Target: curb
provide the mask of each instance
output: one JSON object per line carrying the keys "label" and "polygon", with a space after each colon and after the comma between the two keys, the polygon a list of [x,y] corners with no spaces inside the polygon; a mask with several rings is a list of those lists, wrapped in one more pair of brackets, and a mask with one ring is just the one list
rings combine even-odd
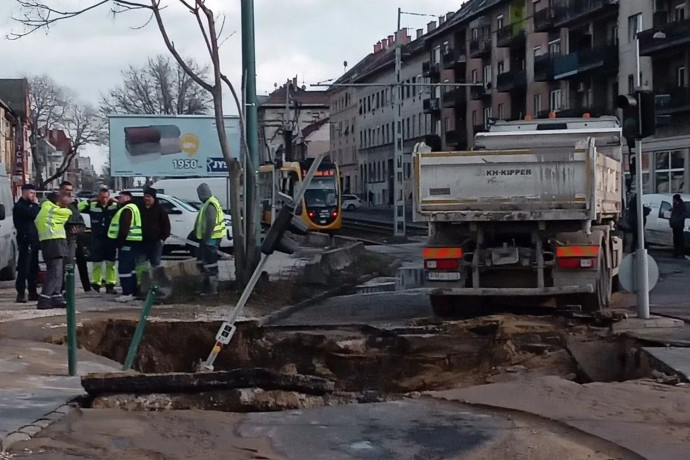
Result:
{"label": "curb", "polygon": [[72,411],[77,409],[73,399],[33,422],[23,426],[17,430],[11,432],[2,438],[0,438],[0,453],[4,453],[14,444],[18,442],[27,441],[39,434],[43,430],[67,415]]}
{"label": "curb", "polygon": [[[275,322],[290,316],[297,312],[307,308],[328,298],[336,296],[340,293],[356,287],[356,286],[369,281],[379,276],[378,274],[371,274],[359,277],[354,283],[343,285],[333,289],[323,292],[296,304],[284,307],[275,312],[265,316],[259,319],[259,326],[265,326],[270,325]],[[396,259],[388,267],[389,270],[394,270],[400,265],[400,261]]]}

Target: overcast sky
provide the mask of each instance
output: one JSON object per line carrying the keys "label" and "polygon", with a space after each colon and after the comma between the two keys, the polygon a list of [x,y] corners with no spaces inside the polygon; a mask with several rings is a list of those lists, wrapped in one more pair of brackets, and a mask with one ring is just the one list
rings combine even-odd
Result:
{"label": "overcast sky", "polygon": [[[343,60],[352,66],[371,51],[374,43],[392,33],[396,26],[398,6],[409,12],[439,15],[459,9],[463,1],[441,0],[300,0],[255,0],[257,80],[258,94],[266,94],[289,78],[297,76],[300,84],[310,84],[340,76],[343,72]],[[167,52],[155,22],[138,31],[132,28],[146,23],[147,15],[140,11],[114,16],[103,6],[86,14],[55,25],[48,32],[40,31],[16,41],[4,39],[8,32],[23,30],[11,19],[20,12],[14,0],[0,0],[0,55],[2,59],[0,79],[47,73],[61,85],[73,89],[82,100],[97,104],[102,94],[120,83],[120,70],[131,64],[140,66],[150,57]],[[222,46],[222,68],[239,89],[241,70],[240,0],[206,0],[216,12],[226,15],[225,33],[233,33]],[[176,5],[177,0],[167,0],[171,7],[166,10],[164,19],[175,44],[185,57],[193,57],[203,64],[208,60],[194,18]],[[434,17],[402,15],[402,27],[421,28]],[[43,0],[68,9],[97,2],[95,0]],[[226,102],[226,110],[235,113],[234,107]]]}

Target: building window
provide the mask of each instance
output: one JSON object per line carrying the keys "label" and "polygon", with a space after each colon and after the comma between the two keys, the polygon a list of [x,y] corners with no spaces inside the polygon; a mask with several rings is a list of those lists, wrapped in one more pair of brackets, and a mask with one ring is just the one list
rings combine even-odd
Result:
{"label": "building window", "polygon": [[637,33],[642,31],[642,17],[641,13],[639,13],[628,17],[628,42],[631,43],[635,41],[637,37]]}
{"label": "building window", "polygon": [[474,83],[478,83],[478,73],[476,69],[473,69],[472,71],[471,78],[471,82]]}
{"label": "building window", "polygon": [[445,117],[445,132],[448,132],[453,130],[452,126],[452,122],[450,117]]}
{"label": "building window", "polygon": [[483,69],[483,79],[484,87],[489,89],[492,82],[492,69],[490,65],[486,65]]}
{"label": "building window", "polygon": [[551,41],[548,44],[548,48],[549,54],[554,55],[560,55],[561,53],[561,46],[560,39],[555,40]]}
{"label": "building window", "polygon": [[501,103],[499,104],[498,105],[498,119],[503,120],[504,118],[504,105],[505,104]]}
{"label": "building window", "polygon": [[492,117],[492,107],[487,107],[483,109],[483,122],[485,130],[487,128]]}
{"label": "building window", "polygon": [[534,95],[534,113],[537,117],[542,110],[542,93],[538,93]]}
{"label": "building window", "polygon": [[472,31],[472,40],[478,40],[479,35],[479,31],[478,28],[473,28]]}
{"label": "building window", "polygon": [[683,89],[686,85],[686,70],[685,66],[681,66],[677,68],[677,86]]}
{"label": "building window", "polygon": [[502,29],[504,26],[504,17],[503,15],[499,15],[496,19],[496,29],[497,31]]}
{"label": "building window", "polygon": [[421,113],[418,117],[418,134],[421,136],[423,134],[422,129],[422,115]]}
{"label": "building window", "polygon": [[537,46],[533,48],[533,56],[536,57],[541,56],[543,53],[542,47],[541,46]]}
{"label": "building window", "polygon": [[472,122],[473,126],[476,126],[478,124],[477,117],[477,110],[473,110],[472,113]]}
{"label": "building window", "polygon": [[684,188],[684,152],[680,150],[655,153],[655,181],[657,193],[681,193]]}
{"label": "building window", "polygon": [[630,94],[634,92],[635,85],[634,80],[634,75],[628,75],[628,93]]}
{"label": "building window", "polygon": [[562,93],[560,89],[558,89],[550,92],[550,106],[549,108],[551,112],[560,110],[562,107]]}
{"label": "building window", "polygon": [[674,19],[676,22],[685,20],[685,7],[684,2],[680,4],[676,5],[674,9]]}
{"label": "building window", "polygon": [[411,132],[410,130],[411,137],[415,137],[415,131],[416,119],[416,115],[413,115],[412,118],[412,123]]}
{"label": "building window", "polygon": [[504,61],[502,60],[503,61],[499,61],[497,65],[497,75],[500,75],[504,73],[505,65]]}

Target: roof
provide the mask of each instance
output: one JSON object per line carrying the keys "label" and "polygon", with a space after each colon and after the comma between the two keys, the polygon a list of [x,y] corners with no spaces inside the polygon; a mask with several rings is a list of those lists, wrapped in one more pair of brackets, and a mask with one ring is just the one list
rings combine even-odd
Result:
{"label": "roof", "polygon": [[462,4],[461,8],[453,14],[451,18],[446,18],[445,22],[429,33],[427,35],[427,39],[431,39],[464,22],[468,22],[485,12],[486,10],[508,0],[470,0]]}
{"label": "roof", "polygon": [[0,98],[17,114],[21,117],[24,118],[28,116],[26,102],[29,92],[29,87],[28,80],[24,78],[20,79],[0,79]]}
{"label": "roof", "polygon": [[[302,105],[318,105],[329,106],[329,101],[328,96],[326,91],[311,91],[303,89],[293,84],[289,94],[292,100]],[[260,106],[269,105],[275,105],[284,106],[286,99],[287,83],[286,83],[275,90],[267,96],[265,98],[260,104]]]}
{"label": "roof", "polygon": [[301,133],[302,137],[305,139],[311,134],[317,131],[325,124],[329,122],[329,118],[327,117],[323,119],[309,125],[304,128]]}

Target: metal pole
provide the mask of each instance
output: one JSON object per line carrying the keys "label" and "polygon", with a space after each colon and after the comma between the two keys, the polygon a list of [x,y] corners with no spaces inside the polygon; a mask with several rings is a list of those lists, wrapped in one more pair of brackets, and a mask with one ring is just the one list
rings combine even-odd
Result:
{"label": "metal pole", "polygon": [[67,300],[66,312],[67,334],[68,362],[68,371],[70,376],[74,376],[77,375],[77,348],[76,325],[76,316],[74,290],[74,265],[72,264],[67,265],[66,282],[66,290]]}
{"label": "metal pole", "polygon": [[402,68],[402,39],[400,31],[401,13],[401,8],[398,8],[396,37],[395,42],[395,88],[391,91],[393,100],[395,134],[394,155],[394,188],[393,192],[394,214],[394,237],[397,239],[404,239],[406,235],[404,186],[403,177],[403,160],[402,105],[401,66]]}
{"label": "metal pole", "polygon": [[157,289],[157,285],[151,285],[149,289],[147,297],[131,342],[127,354],[123,367],[124,372],[131,369],[139,347],[152,306],[155,300]]}
{"label": "metal pole", "polygon": [[[637,218],[636,227],[638,244],[635,257],[637,277],[637,303],[638,317],[644,319],[649,319],[650,314],[649,309],[649,291],[648,268],[647,252],[645,248],[644,219],[642,198],[643,194],[642,167],[642,141],[638,138],[635,143],[635,153],[636,157],[635,166],[636,211]],[[635,79],[638,90],[641,85],[639,38],[635,40],[636,64],[636,75]],[[641,119],[641,105],[638,97],[638,119]]]}
{"label": "metal pole", "polygon": [[[250,170],[247,174],[247,180],[244,185],[244,192],[245,200],[249,204],[245,210],[245,217],[247,221],[245,225],[245,237],[249,240],[251,232],[255,242],[260,241],[260,215],[257,196],[259,158],[258,143],[258,104],[256,90],[256,66],[255,43],[254,14],[254,0],[241,0],[242,55],[242,65],[246,81],[245,90],[246,97],[245,104],[246,117],[245,122],[245,134],[247,142],[247,157]],[[257,254],[246,254],[249,261],[253,261]]]}

